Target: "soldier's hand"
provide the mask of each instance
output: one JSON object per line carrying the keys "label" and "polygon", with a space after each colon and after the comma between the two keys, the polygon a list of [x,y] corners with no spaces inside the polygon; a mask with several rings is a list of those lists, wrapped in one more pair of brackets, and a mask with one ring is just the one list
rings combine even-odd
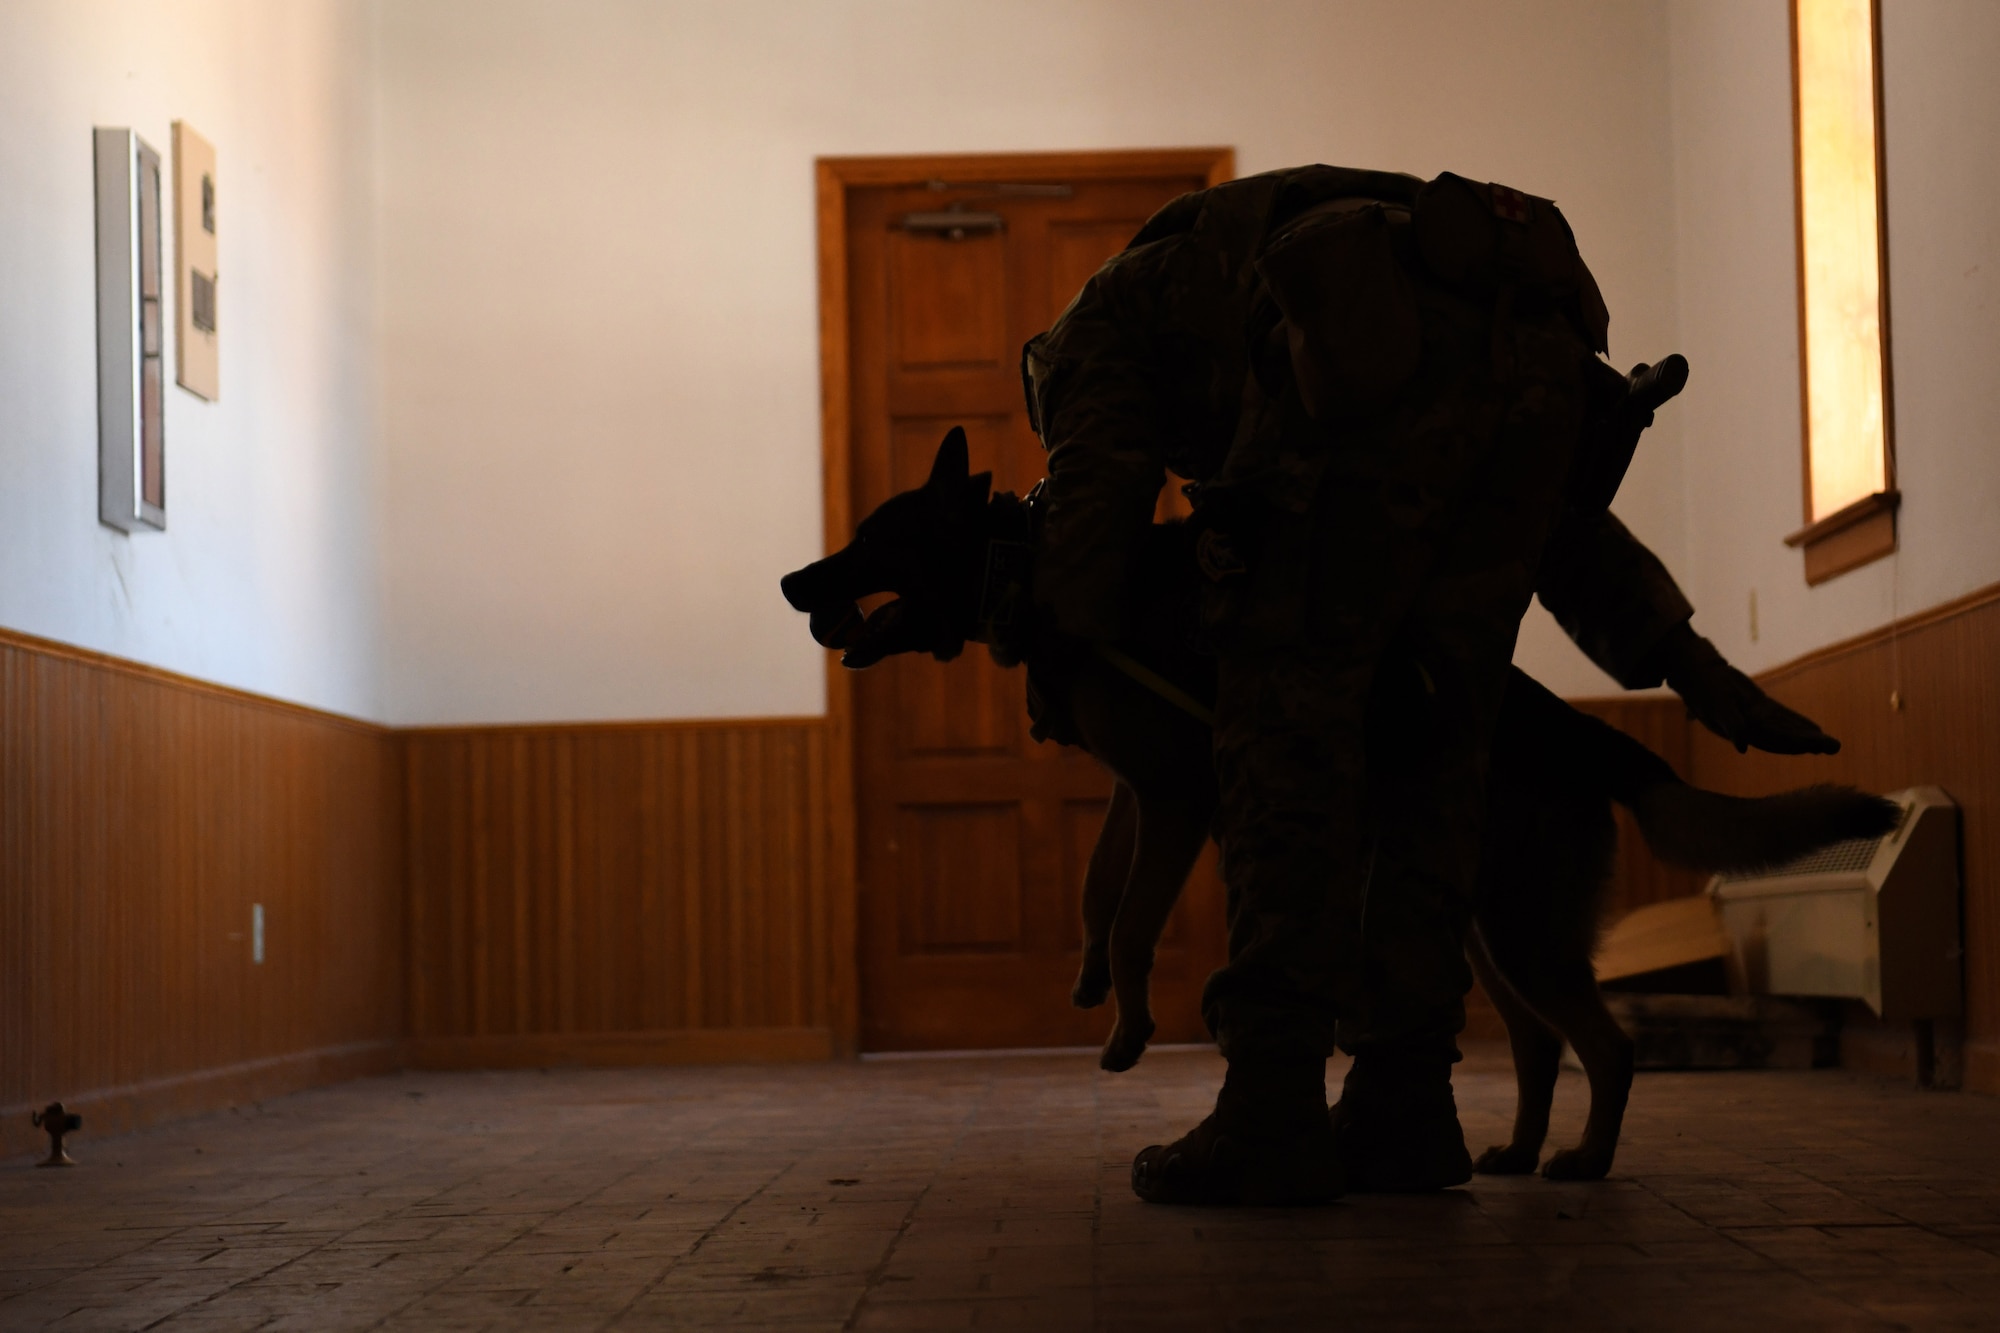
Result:
{"label": "soldier's hand", "polygon": [[1666,675],[1667,684],[1685,700],[1691,714],[1716,734],[1733,743],[1740,754],[1751,747],[1777,754],[1837,754],[1841,743],[1823,731],[1814,721],[1770,698],[1753,680],[1727,662],[1709,641],[1689,631],[1677,645]]}

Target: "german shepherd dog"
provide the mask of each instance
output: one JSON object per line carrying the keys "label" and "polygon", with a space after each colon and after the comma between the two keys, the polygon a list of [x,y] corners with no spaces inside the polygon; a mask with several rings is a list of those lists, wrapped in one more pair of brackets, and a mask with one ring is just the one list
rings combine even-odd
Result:
{"label": "german shepherd dog", "polygon": [[[1215,661],[1190,648],[1183,615],[1198,577],[1190,528],[1155,524],[1140,564],[1137,638],[1106,649],[1032,630],[1025,611],[1032,505],[1008,493],[990,496],[990,474],[970,475],[964,433],[947,434],[925,486],[892,497],[862,521],[845,549],[784,577],[781,590],[823,646],[843,649],[843,665],[862,669],[898,652],[925,651],[949,661],[969,638],[986,642],[1002,665],[1027,664],[1037,734],[1086,747],[1116,778],[1110,805],[1087,869],[1083,898],[1084,950],[1072,1002],[1091,1008],[1115,992],[1117,1017],[1099,1063],[1110,1072],[1131,1068],[1153,1033],[1147,986],[1158,937],[1207,838],[1218,801],[1207,712],[1215,693]],[[1477,1159],[1482,1173],[1531,1174],[1540,1159],[1564,1039],[1574,1048],[1587,1074],[1592,1101],[1582,1141],[1542,1166],[1549,1179],[1601,1180],[1611,1167],[1632,1079],[1633,1046],[1600,999],[1592,966],[1616,836],[1610,802],[1630,808],[1653,852],[1678,864],[1711,871],[1773,864],[1842,839],[1879,834],[1894,825],[1894,806],[1852,789],[1820,786],[1752,800],[1689,787],[1656,754],[1623,733],[1576,710],[1513,668],[1491,746],[1484,842],[1467,947],[1472,967],[1507,1024],[1519,1093],[1512,1139]],[[884,592],[897,596],[863,617],[857,600]]]}

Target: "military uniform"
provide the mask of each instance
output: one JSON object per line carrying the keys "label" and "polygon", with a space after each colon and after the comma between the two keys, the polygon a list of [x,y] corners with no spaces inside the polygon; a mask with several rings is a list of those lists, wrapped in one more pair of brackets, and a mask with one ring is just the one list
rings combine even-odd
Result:
{"label": "military uniform", "polygon": [[[1035,577],[1035,602],[1059,630],[1091,640],[1123,638],[1131,566],[1166,468],[1196,482],[1208,631],[1218,655],[1216,747],[1229,912],[1229,963],[1209,981],[1203,1011],[1232,1065],[1324,1059],[1339,1038],[1349,1050],[1452,1037],[1469,983],[1459,937],[1476,862],[1486,747],[1522,612],[1536,591],[1590,657],[1628,686],[1659,683],[1658,647],[1685,632],[1691,609],[1664,569],[1599,503],[1579,503],[1575,483],[1618,376],[1591,354],[1602,349],[1602,305],[1552,204],[1455,180],[1444,209],[1418,207],[1425,183],[1407,176],[1315,166],[1249,178],[1174,200],[1096,274],[1023,359],[1031,409],[1049,454],[1050,478]],[[1503,255],[1480,271],[1441,273],[1418,221],[1464,222],[1466,199],[1492,212]]]}

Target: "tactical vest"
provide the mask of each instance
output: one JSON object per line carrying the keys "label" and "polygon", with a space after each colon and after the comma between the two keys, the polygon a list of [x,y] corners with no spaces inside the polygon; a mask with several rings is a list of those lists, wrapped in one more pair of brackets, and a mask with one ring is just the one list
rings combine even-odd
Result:
{"label": "tactical vest", "polygon": [[1422,328],[1411,282],[1419,274],[1492,307],[1496,328],[1496,379],[1508,375],[1501,331],[1512,317],[1559,311],[1593,352],[1605,352],[1608,313],[1565,219],[1552,201],[1445,173],[1422,187],[1409,207],[1397,201],[1351,196],[1316,205],[1278,230],[1257,260],[1256,269],[1282,317],[1291,367],[1308,414],[1320,421],[1387,402],[1415,375],[1422,350]]}

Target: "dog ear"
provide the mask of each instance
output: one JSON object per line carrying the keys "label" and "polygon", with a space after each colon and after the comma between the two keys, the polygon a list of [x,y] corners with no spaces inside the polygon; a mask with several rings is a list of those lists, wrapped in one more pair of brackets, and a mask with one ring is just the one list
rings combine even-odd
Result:
{"label": "dog ear", "polygon": [[966,436],[962,427],[954,425],[941,443],[926,485],[927,490],[948,501],[956,499],[968,480],[969,458]]}

